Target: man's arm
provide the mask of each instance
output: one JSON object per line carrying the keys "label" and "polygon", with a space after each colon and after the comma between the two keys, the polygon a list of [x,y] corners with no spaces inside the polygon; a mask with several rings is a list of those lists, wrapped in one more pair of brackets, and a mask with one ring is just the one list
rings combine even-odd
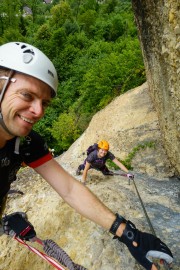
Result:
{"label": "man's arm", "polygon": [[85,184],[86,183],[86,179],[87,177],[88,171],[90,168],[91,164],[90,163],[86,161],[85,167],[83,171],[82,179],[82,183]]}
{"label": "man's arm", "polygon": [[128,173],[128,169],[119,161],[118,160],[117,158],[116,158],[112,160],[120,169],[127,173]]}
{"label": "man's arm", "polygon": [[39,173],[57,192],[65,201],[79,213],[85,217],[98,224],[104,228],[108,230],[112,224],[115,219],[115,215],[86,187],[81,183],[74,178],[68,173],[54,160],[51,160],[35,169]]}
{"label": "man's arm", "polygon": [[88,188],[78,181],[68,173],[54,160],[51,160],[36,168],[36,172],[40,174],[57,192],[64,200],[80,214],[90,220],[107,230],[114,228],[115,233],[112,233],[118,236],[118,240],[124,243],[128,248],[133,257],[147,270],[158,270],[156,266],[150,261],[145,257],[149,250],[153,250],[157,254],[157,258],[161,258],[163,253],[164,259],[172,263],[173,257],[167,246],[166,250],[162,249],[161,242],[158,238],[150,234],[139,231],[131,222],[126,220],[121,216],[119,224],[116,221],[117,216],[96,197]]}

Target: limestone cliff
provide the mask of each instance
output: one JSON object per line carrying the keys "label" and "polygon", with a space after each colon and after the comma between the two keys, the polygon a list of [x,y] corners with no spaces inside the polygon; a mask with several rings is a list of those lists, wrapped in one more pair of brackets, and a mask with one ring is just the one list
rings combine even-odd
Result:
{"label": "limestone cliff", "polygon": [[163,138],[163,143],[172,164],[176,169],[178,175],[180,172],[180,88],[179,90],[180,82],[180,11],[179,13],[180,5],[179,0],[166,0],[162,1],[142,0],[132,0],[134,11],[139,33],[144,59],[148,84],[150,89],[150,93],[154,103],[156,110],[158,114],[159,122]]}
{"label": "limestone cliff", "polygon": [[[65,162],[76,168],[86,157],[82,154],[85,152],[89,145],[102,139],[108,140],[110,144],[110,150],[114,153],[117,158],[124,159],[139,145],[143,145],[146,147],[139,150],[132,160],[132,164],[134,171],[143,173],[160,178],[173,176],[174,170],[170,163],[163,145],[161,132],[159,126],[158,117],[152,102],[149,96],[149,89],[146,83],[141,86],[131,90],[124,94],[118,97],[102,110],[95,115],[91,121],[87,129],[83,134],[70,148],[61,159]],[[150,142],[154,143],[154,147],[147,147]]]}

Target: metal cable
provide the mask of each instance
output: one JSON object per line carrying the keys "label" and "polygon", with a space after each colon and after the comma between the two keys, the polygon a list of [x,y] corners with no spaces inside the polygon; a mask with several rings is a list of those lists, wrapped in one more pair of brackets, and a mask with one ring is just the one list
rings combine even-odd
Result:
{"label": "metal cable", "polygon": [[134,177],[133,180],[132,178],[136,191],[138,196],[142,207],[144,211],[146,218],[150,227],[151,231],[154,236],[156,236],[156,234],[152,224],[146,210],[142,200],[140,196],[139,192],[135,183]]}
{"label": "metal cable", "polygon": [[[138,196],[142,207],[147,220],[150,228],[153,235],[157,237],[155,231],[148,215],[142,200],[136,185],[134,178],[130,178],[134,181],[133,182],[134,185]],[[163,264],[165,268],[165,269],[170,270],[172,269],[169,265],[165,260],[163,260]],[[129,183],[130,185],[130,182]]]}
{"label": "metal cable", "polygon": [[[129,184],[130,186],[130,181],[132,180],[137,193],[139,199],[145,215],[150,228],[153,235],[157,237],[155,231],[148,215],[145,207],[142,200],[139,192],[135,182],[134,177],[130,178],[129,176],[128,178]],[[165,269],[170,270],[173,268],[171,267],[170,267],[168,263],[164,260],[163,261],[163,262]],[[119,175],[128,177],[127,176],[127,174],[117,172],[113,172],[114,175]]]}

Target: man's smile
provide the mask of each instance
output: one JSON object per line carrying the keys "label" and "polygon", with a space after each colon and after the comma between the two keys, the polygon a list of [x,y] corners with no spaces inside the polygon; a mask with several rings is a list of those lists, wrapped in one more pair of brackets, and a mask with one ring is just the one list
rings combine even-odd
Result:
{"label": "man's smile", "polygon": [[19,115],[18,115],[22,120],[31,124],[34,124],[36,122],[34,121],[29,119],[23,116]]}

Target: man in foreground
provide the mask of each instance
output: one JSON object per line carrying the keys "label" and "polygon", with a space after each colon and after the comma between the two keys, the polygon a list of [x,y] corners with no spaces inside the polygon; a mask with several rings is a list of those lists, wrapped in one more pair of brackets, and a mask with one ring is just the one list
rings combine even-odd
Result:
{"label": "man in foreground", "polygon": [[[44,178],[66,202],[80,214],[99,225],[108,230],[127,246],[133,257],[147,270],[157,270],[157,268],[146,256],[150,256],[163,259],[170,264],[173,259],[172,253],[166,245],[158,238],[150,234],[142,232],[136,229],[135,225],[129,221],[125,220],[122,216],[115,214],[109,209],[86,187],[70,175],[54,160],[41,136],[32,130],[34,124],[44,116],[45,110],[49,103],[52,97],[56,96],[58,81],[56,71],[51,61],[39,50],[31,45],[19,42],[12,42],[0,46],[0,162],[0,195],[1,211],[3,211],[3,205],[11,183],[16,179],[17,172],[23,162],[32,168]],[[10,225],[6,222],[5,231],[8,235],[12,229]],[[12,228],[16,233],[16,225]]]}

